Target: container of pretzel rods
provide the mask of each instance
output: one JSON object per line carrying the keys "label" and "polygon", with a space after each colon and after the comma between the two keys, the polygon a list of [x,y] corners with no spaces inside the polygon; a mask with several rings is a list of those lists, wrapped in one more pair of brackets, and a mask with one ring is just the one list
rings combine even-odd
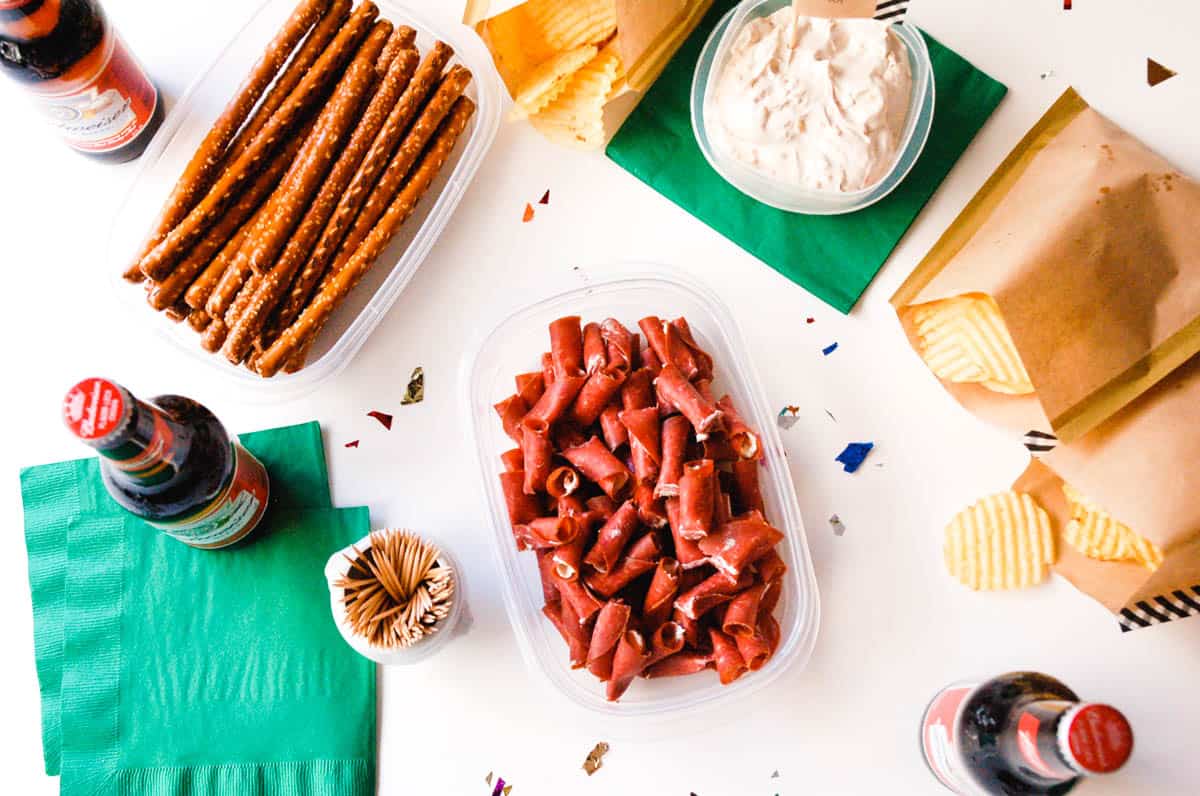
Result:
{"label": "container of pretzel rods", "polygon": [[261,396],[282,398],[308,392],[346,366],[398,296],[439,237],[494,139],[499,119],[499,89],[484,45],[465,26],[440,30],[390,0],[267,0],[180,100],[144,156],[144,164],[114,222],[107,255],[115,292],[176,346]]}

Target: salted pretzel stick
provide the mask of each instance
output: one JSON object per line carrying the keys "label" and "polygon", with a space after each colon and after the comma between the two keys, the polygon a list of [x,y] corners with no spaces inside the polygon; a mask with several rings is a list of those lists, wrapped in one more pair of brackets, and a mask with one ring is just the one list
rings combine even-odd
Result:
{"label": "salted pretzel stick", "polygon": [[179,323],[188,319],[192,309],[182,302],[179,302],[167,308],[164,313],[172,322]]}
{"label": "salted pretzel stick", "polygon": [[261,356],[258,363],[260,376],[272,377],[308,339],[317,334],[334,310],[366,273],[413,211],[445,163],[475,110],[475,105],[469,98],[461,97],[439,131],[408,182],[343,270],[326,289],[317,294],[301,315]]}
{"label": "salted pretzel stick", "polygon": [[294,275],[303,263],[392,108],[411,79],[417,66],[418,56],[414,50],[406,49],[396,54],[378,90],[366,108],[348,142],[274,266],[267,272],[245,309],[235,315],[222,350],[227,359],[236,364],[246,356],[269,313],[273,311],[285,294]]}
{"label": "salted pretzel stick", "polygon": [[209,297],[216,288],[229,265],[244,243],[249,231],[258,221],[267,208],[265,203],[257,209],[253,215],[224,246],[185,292],[185,302],[195,310],[203,310]]}
{"label": "salted pretzel stick", "polygon": [[189,325],[197,332],[203,332],[211,321],[211,317],[203,310],[192,309],[187,319]]}
{"label": "salted pretzel stick", "polygon": [[351,0],[332,0],[331,6],[305,38],[246,123],[229,146],[228,155],[229,160],[236,159],[248,146],[286,99],[347,20],[351,9]]}
{"label": "salted pretzel stick", "polygon": [[414,48],[416,31],[409,26],[401,25],[396,27],[384,48],[377,63],[376,68],[380,78],[384,77],[395,58],[401,51]]}
{"label": "salted pretzel stick", "polygon": [[254,213],[280,181],[296,155],[311,125],[307,126],[273,157],[266,169],[258,174],[238,200],[204,236],[162,283],[148,283],[154,285],[148,295],[148,302],[157,310],[163,310],[175,302],[189,287],[230,239]]}
{"label": "salted pretzel stick", "polygon": [[338,204],[304,267],[294,281],[286,301],[272,320],[268,336],[272,337],[292,323],[305,307],[317,282],[323,275],[372,188],[383,171],[405,131],[425,100],[453,53],[448,45],[438,42],[425,58],[403,94],[391,111]]}
{"label": "salted pretzel stick", "polygon": [[436,92],[402,141],[385,170],[372,190],[345,238],[332,265],[322,279],[318,291],[343,267],[398,193],[417,159],[471,79],[471,71],[460,65],[455,65],[442,77]]}
{"label": "salted pretzel stick", "polygon": [[380,21],[369,35],[335,89],[283,181],[268,201],[267,211],[250,230],[244,243],[204,306],[215,321],[206,331],[205,347],[215,351],[224,341],[225,325],[220,322],[251,273],[260,274],[279,252],[334,158],[359,109],[362,100],[374,78],[374,64],[391,30],[390,23]]}
{"label": "salted pretzel stick", "polygon": [[150,235],[135,262],[124,273],[126,279],[139,282],[146,273],[140,265],[146,254],[161,242],[175,226],[181,222],[213,182],[220,167],[225,160],[226,149],[264,91],[274,78],[298,42],[326,11],[331,0],[302,0],[272,40],[243,82],[233,99],[217,119],[185,167],[167,199]]}
{"label": "salted pretzel stick", "polygon": [[160,282],[189,247],[211,226],[234,199],[235,195],[260,168],[305,111],[324,96],[325,90],[341,71],[374,21],[378,8],[369,0],[364,0],[282,105],[242,154],[224,169],[205,195],[178,225],[173,228],[160,243],[141,260],[141,268],[148,277]]}

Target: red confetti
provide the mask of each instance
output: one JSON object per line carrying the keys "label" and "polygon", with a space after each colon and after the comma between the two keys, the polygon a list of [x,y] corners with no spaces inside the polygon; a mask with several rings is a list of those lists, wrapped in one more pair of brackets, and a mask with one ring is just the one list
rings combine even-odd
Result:
{"label": "red confetti", "polygon": [[538,202],[538,204],[545,205],[549,205],[550,196],[550,192],[548,188]]}
{"label": "red confetti", "polygon": [[359,447],[359,440],[353,440],[353,441],[346,443],[344,447],[349,448],[355,448]]}
{"label": "red confetti", "polygon": [[1063,0],[1063,10],[1072,10],[1072,0]]}
{"label": "red confetti", "polygon": [[523,223],[527,223],[533,220],[534,216],[534,210],[531,204],[527,203],[525,207],[524,213],[522,219]]}
{"label": "red confetti", "polygon": [[392,425],[393,415],[378,411],[369,411],[367,414],[380,422],[389,431]]}
{"label": "red confetti", "polygon": [[813,317],[809,317],[805,319],[807,324],[811,324],[815,322],[815,320]]}

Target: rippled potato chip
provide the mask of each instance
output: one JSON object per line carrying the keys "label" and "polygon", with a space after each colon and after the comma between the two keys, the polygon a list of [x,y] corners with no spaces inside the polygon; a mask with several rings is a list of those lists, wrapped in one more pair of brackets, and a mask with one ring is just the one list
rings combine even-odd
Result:
{"label": "rippled potato chip", "polygon": [[538,66],[523,80],[514,93],[514,107],[511,115],[515,118],[523,118],[536,113],[560,96],[569,84],[574,74],[597,56],[597,48],[592,45],[584,45],[570,50],[558,53]]}
{"label": "rippled potato chip", "polygon": [[945,529],[944,557],[948,572],[965,585],[976,590],[1005,590],[1023,588],[1042,582],[1055,558],[1054,539],[1048,514],[1028,495],[1009,491],[985,497],[955,516]]}
{"label": "rippled potato chip", "polygon": [[1161,564],[1163,556],[1161,550],[1157,546],[1114,518],[1106,511],[1069,484],[1063,484],[1063,491],[1070,505],[1072,518],[1064,531],[1064,538],[1067,543],[1088,557],[1106,561],[1134,561],[1154,572]]}
{"label": "rippled potato chip", "polygon": [[604,43],[616,30],[616,0],[530,0],[528,4],[529,17],[535,23],[550,46],[558,50],[568,50],[582,45]]}
{"label": "rippled potato chip", "polygon": [[601,147],[604,141],[603,107],[620,73],[620,62],[616,52],[606,48],[572,75],[566,86],[556,98],[530,118],[532,124],[545,136],[556,143],[592,148]]}
{"label": "rippled potato chip", "polygon": [[918,353],[939,378],[956,383],[978,383],[990,390],[1004,394],[1021,395],[1032,393],[1034,389],[994,299],[984,294],[968,294],[918,305],[909,309],[916,334]]}

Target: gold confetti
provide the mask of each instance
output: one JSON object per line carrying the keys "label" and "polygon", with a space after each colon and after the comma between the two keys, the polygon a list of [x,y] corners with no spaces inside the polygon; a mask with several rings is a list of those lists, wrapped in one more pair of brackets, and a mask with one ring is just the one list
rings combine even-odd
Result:
{"label": "gold confetti", "polygon": [[609,744],[603,741],[596,744],[584,761],[582,768],[589,776],[593,775],[598,769],[602,767],[603,757],[609,750]]}

